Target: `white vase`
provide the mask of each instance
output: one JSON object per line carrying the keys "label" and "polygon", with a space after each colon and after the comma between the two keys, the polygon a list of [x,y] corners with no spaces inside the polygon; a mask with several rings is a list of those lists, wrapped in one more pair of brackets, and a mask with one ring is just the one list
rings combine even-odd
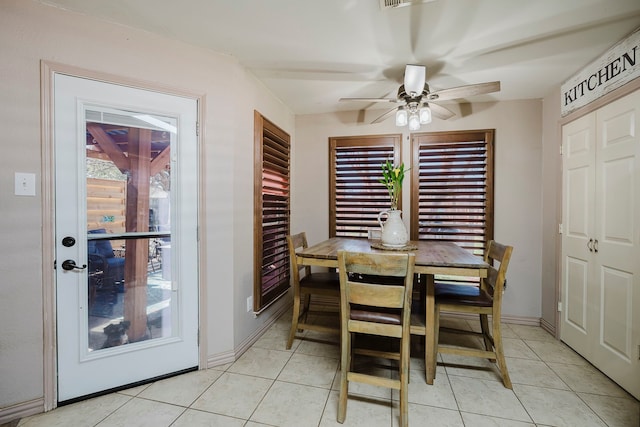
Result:
{"label": "white vase", "polygon": [[[389,210],[380,212],[378,216],[378,221],[381,228],[381,241],[384,246],[393,247],[402,247],[406,245],[409,239],[407,231],[401,217],[402,210]],[[385,214],[387,218],[383,224],[382,218]]]}

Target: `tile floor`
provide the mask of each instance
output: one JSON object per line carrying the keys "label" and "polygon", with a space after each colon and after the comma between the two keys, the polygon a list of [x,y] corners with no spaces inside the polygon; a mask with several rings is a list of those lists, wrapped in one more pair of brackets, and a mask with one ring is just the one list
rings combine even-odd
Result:
{"label": "tile floor", "polygon": [[[22,427],[51,426],[154,426],[190,427],[197,426],[320,426],[340,426],[336,421],[339,347],[317,339],[336,337],[315,335],[313,340],[296,340],[291,350],[284,350],[290,319],[286,313],[244,354],[234,363],[202,371],[194,372],[59,408],[51,412],[22,419],[16,424]],[[409,420],[411,426],[505,426],[640,427],[640,403],[629,395],[579,356],[539,327],[505,324],[503,334],[506,344],[507,362],[514,390],[504,388],[494,367],[489,361],[446,355],[440,356],[436,380],[431,387],[424,382],[424,363],[420,355],[411,360]],[[350,388],[346,422],[342,426],[391,427],[398,425],[398,394],[389,390],[353,383]],[[469,328],[478,328],[476,322],[453,318],[442,321]],[[450,341],[460,336],[449,336]]]}

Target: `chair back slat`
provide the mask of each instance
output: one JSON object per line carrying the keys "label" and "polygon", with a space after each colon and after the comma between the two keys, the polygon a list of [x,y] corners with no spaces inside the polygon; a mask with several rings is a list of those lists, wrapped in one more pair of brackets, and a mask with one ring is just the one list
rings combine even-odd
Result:
{"label": "chair back slat", "polygon": [[309,266],[300,266],[297,264],[296,251],[299,249],[306,249],[308,245],[305,231],[297,234],[287,236],[287,242],[288,246],[292,280],[295,285],[299,283],[301,278],[300,274],[300,270],[304,269],[306,271],[302,277],[310,274],[311,270]]}
{"label": "chair back slat", "polygon": [[492,240],[488,242],[488,246],[485,255],[485,261],[492,266],[487,270],[487,277],[482,280],[482,286],[488,294],[495,298],[500,298],[504,290],[504,286],[506,279],[506,274],[512,253],[513,247],[501,244]]}
{"label": "chair back slat", "polygon": [[[411,253],[397,254],[393,253],[385,254],[376,254],[340,251],[338,255],[338,267],[341,280],[346,286],[341,286],[342,297],[344,298],[343,306],[348,308],[348,304],[355,304],[387,308],[403,308],[410,304],[413,282],[415,255]],[[383,279],[390,277],[404,277],[403,286],[385,284]],[[350,275],[365,277],[367,279],[355,281],[350,279]]]}
{"label": "chair back slat", "polygon": [[398,286],[355,282],[349,281],[348,302],[352,304],[366,305],[375,307],[398,308],[402,308],[404,303],[404,297],[405,291],[402,286]]}

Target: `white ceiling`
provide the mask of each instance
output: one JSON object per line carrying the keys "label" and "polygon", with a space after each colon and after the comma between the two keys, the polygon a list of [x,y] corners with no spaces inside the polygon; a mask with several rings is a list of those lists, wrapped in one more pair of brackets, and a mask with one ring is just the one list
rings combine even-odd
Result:
{"label": "white ceiling", "polygon": [[38,0],[43,3],[75,11],[127,26],[138,28],[233,56],[247,68],[296,114],[307,114],[358,109],[371,106],[363,103],[337,102],[340,97],[376,97],[395,96],[406,63],[427,65],[427,79],[432,91],[456,86],[499,80],[503,86],[499,93],[473,98],[477,101],[541,98],[624,37],[640,26],[640,0],[440,0],[382,11],[378,0]]}

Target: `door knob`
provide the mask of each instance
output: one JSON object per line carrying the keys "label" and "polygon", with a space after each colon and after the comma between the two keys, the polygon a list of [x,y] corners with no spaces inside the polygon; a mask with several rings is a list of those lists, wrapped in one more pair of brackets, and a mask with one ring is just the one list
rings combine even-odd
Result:
{"label": "door knob", "polygon": [[77,266],[74,260],[68,260],[70,259],[63,261],[62,266],[63,270],[64,270],[68,271],[76,269],[81,270],[88,268],[86,264],[81,267]]}

